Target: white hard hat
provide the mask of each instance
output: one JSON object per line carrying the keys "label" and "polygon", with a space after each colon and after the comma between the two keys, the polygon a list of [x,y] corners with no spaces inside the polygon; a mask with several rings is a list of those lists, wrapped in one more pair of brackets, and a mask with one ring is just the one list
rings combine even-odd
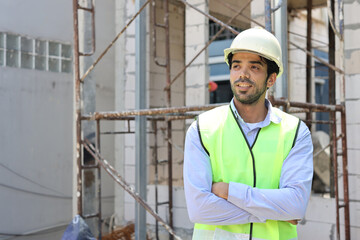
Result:
{"label": "white hard hat", "polygon": [[281,75],[283,71],[282,58],[281,48],[279,43],[276,37],[271,33],[264,29],[259,27],[254,27],[256,28],[251,28],[241,32],[235,38],[232,43],[230,47],[224,50],[224,55],[225,61],[229,66],[228,57],[229,53],[244,52],[248,52],[257,54],[263,57],[275,62],[279,68],[279,72],[277,76]]}

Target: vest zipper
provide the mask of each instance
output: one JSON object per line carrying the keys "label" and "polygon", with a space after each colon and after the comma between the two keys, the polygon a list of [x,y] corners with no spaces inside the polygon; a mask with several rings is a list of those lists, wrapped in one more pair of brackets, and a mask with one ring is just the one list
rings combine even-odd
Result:
{"label": "vest zipper", "polygon": [[[260,127],[259,131],[258,131],[253,144],[250,147],[250,145],[242,129],[242,128],[237,120],[237,119],[230,106],[230,109],[233,115],[234,119],[236,122],[248,146],[248,148],[251,154],[253,166],[253,177],[254,175],[253,187],[256,187],[256,176],[255,159],[252,150],[252,149],[255,144],[261,129]],[[252,240],[253,224],[254,223],[250,223],[250,229],[249,240]]]}
{"label": "vest zipper", "polygon": [[[254,175],[253,187],[256,187],[256,175],[255,160],[252,150],[252,149],[255,144],[261,129],[261,127],[258,131],[253,144],[252,145],[249,149],[252,157],[253,167],[253,177]],[[250,233],[249,240],[252,240],[253,224],[254,223],[250,223]],[[246,137],[245,136],[243,132],[243,134],[246,141],[247,141]],[[248,145],[249,147],[249,142]],[[240,128],[241,130],[241,127]]]}

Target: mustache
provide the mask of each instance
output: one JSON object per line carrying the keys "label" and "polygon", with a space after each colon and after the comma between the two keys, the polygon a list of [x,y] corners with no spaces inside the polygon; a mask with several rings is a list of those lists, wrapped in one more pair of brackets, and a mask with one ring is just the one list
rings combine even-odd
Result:
{"label": "mustache", "polygon": [[242,79],[237,79],[234,83],[234,84],[241,83],[247,83],[252,85],[255,83],[248,78],[240,78]]}

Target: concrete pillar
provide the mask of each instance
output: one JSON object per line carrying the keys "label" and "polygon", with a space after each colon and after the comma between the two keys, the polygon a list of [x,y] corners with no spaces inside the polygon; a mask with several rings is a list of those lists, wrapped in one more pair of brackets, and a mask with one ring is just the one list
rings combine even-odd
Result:
{"label": "concrete pillar", "polygon": [[[201,105],[209,103],[208,85],[209,77],[209,70],[207,65],[208,61],[208,53],[206,49],[186,71],[186,78],[185,82],[186,90],[186,99],[185,103],[187,106],[194,105]],[[191,8],[186,7],[185,30],[185,62],[188,63],[205,45],[209,38],[209,32],[208,28],[209,22],[208,18]],[[208,14],[208,3],[204,0],[190,0],[188,2]]]}
{"label": "concrete pillar", "polygon": [[[125,109],[125,93],[128,89],[134,91],[135,87],[135,82],[132,86],[128,86],[127,83],[130,78],[126,79],[126,44],[126,36],[129,32],[127,30],[118,40],[115,46],[115,111],[120,111]],[[125,144],[124,135],[119,134],[115,136],[115,167],[118,172],[121,176],[124,176],[125,148]],[[116,184],[114,189],[115,199],[114,209],[115,217],[115,224],[120,225],[124,223],[124,190]],[[115,28],[117,33],[121,31],[126,24],[127,16],[126,6],[128,1],[116,1],[115,4],[115,22]],[[115,121],[115,131],[123,131],[125,124],[123,121]],[[135,80],[133,77],[133,83]]]}
{"label": "concrete pillar", "polygon": [[359,121],[360,117],[359,109],[360,105],[359,89],[360,85],[360,71],[359,67],[360,61],[360,44],[357,40],[360,33],[360,22],[357,15],[360,10],[360,3],[357,1],[344,1],[344,50],[345,84],[345,101],[346,109],[348,158],[349,187],[350,209],[350,215],[351,237],[355,238],[360,235],[359,224],[359,212],[356,210],[360,208],[360,195],[358,190],[360,187],[360,166],[357,161],[359,154],[360,138],[358,133],[360,132],[360,125]]}

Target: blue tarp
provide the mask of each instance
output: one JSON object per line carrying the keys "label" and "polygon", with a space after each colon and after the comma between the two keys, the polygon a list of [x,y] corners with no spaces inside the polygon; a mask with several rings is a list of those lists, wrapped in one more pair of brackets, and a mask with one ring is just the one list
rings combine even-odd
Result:
{"label": "blue tarp", "polygon": [[85,221],[78,215],[76,215],[66,229],[62,238],[62,240],[96,240],[96,238],[94,237]]}

